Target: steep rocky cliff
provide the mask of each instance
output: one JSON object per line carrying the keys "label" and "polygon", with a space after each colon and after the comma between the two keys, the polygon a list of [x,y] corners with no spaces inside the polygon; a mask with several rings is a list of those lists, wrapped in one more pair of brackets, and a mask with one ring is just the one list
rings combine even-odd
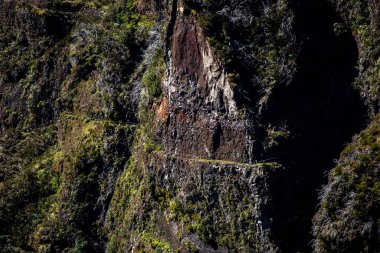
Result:
{"label": "steep rocky cliff", "polygon": [[379,19],[380,5],[374,0],[310,0],[306,1],[288,0],[114,0],[78,1],[60,0],[0,0],[0,252],[380,252],[379,121]]}

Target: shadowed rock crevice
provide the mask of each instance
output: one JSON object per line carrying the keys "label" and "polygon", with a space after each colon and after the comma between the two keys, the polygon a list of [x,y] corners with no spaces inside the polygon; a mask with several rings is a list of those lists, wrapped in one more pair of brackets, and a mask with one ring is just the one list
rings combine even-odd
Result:
{"label": "shadowed rock crevice", "polygon": [[318,1],[297,1],[292,7],[295,13],[295,28],[297,39],[301,44],[301,51],[297,61],[298,69],[290,85],[275,86],[262,117],[265,126],[275,126],[275,130],[271,129],[261,129],[265,139],[270,139],[270,133],[277,133],[278,140],[275,145],[262,144],[262,159],[274,159],[284,165],[287,169],[283,176],[282,185],[272,186],[275,197],[274,202],[277,207],[277,213],[273,225],[273,237],[277,244],[284,252],[309,251],[311,219],[317,205],[317,191],[325,181],[325,173],[333,167],[335,159],[346,144],[350,142],[353,135],[361,129],[365,120],[366,111],[360,99],[358,92],[353,89],[352,84],[357,74],[356,66],[358,58],[358,51],[353,36],[342,27],[341,21],[327,3]]}

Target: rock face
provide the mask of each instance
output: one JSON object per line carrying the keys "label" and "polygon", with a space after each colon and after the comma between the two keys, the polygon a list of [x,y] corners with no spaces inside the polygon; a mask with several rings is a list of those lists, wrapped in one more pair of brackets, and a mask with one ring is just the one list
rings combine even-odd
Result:
{"label": "rock face", "polygon": [[375,1],[356,1],[236,0],[230,1],[198,0],[36,1],[0,0],[0,248],[5,252],[310,252],[376,252],[380,251],[379,224],[378,116],[379,30],[379,4]]}

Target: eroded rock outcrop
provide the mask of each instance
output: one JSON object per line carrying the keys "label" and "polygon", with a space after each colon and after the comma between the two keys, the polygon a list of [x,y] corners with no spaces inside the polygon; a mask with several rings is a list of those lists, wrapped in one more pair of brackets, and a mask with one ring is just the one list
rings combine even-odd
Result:
{"label": "eroded rock outcrop", "polygon": [[[379,4],[375,1],[354,1],[238,0],[226,1],[202,0],[74,1],[58,0],[12,1],[2,0],[0,5],[0,247],[5,252],[32,251],[43,252],[311,252],[377,252],[379,248],[377,143],[378,127],[378,58]],[[367,121],[373,122],[344,149],[352,137],[365,127]],[[320,206],[317,192],[324,184]],[[333,168],[327,180],[324,175]]]}

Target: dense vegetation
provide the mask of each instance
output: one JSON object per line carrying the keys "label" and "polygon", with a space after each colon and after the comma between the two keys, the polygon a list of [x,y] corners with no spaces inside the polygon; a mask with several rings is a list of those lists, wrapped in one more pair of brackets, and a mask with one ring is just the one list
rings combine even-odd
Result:
{"label": "dense vegetation", "polygon": [[329,184],[325,186],[321,194],[321,205],[319,211],[314,218],[314,234],[316,238],[314,245],[315,252],[375,252],[379,251],[379,233],[378,235],[380,220],[380,183],[378,179],[379,173],[379,164],[380,154],[379,135],[380,133],[378,117],[370,126],[356,137],[353,143],[346,147],[342,153],[337,165],[331,172],[329,176]]}
{"label": "dense vegetation", "polygon": [[[333,252],[380,252],[380,125],[379,121],[380,39],[380,4],[374,0],[267,0],[32,0],[0,0],[0,252]],[[237,110],[228,112],[226,104]]]}
{"label": "dense vegetation", "polygon": [[141,59],[141,52],[145,45],[144,41],[154,21],[137,14],[135,3],[131,1],[75,1],[44,1],[34,4],[22,1],[1,2],[1,14],[2,23],[0,36],[1,50],[0,59],[1,107],[0,164],[1,168],[0,189],[2,196],[0,202],[1,252],[22,252],[34,249],[43,252],[68,250],[76,252],[101,252],[104,247],[104,232],[102,226],[108,204],[114,188],[113,183],[129,156],[136,117],[133,112],[137,106],[133,104],[128,81]]}

